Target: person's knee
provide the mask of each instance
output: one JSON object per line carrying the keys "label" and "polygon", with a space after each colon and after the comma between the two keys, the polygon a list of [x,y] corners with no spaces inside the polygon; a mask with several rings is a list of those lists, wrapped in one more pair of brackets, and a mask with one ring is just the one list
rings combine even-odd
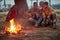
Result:
{"label": "person's knee", "polygon": [[30,21],[31,21],[34,19],[32,18],[27,19]]}

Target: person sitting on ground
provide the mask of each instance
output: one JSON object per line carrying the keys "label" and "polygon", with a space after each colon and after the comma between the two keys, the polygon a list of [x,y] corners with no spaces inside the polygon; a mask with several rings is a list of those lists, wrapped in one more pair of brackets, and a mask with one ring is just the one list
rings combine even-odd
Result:
{"label": "person sitting on ground", "polygon": [[44,1],[40,1],[39,4],[39,9],[40,9],[39,13],[41,14],[42,18],[41,22],[44,24],[43,19],[44,21],[45,13],[43,11],[43,7]]}
{"label": "person sitting on ground", "polygon": [[43,11],[45,14],[45,27],[47,23],[48,25],[48,23],[51,24],[51,18],[50,18],[52,14],[52,9],[48,6],[48,2],[44,2],[43,7]]}
{"label": "person sitting on ground", "polygon": [[39,12],[38,10],[39,16],[38,22],[37,20],[35,26],[36,27],[37,27],[41,26],[43,19],[43,14],[42,9],[44,2],[45,1],[40,1],[39,6],[40,4],[39,8]]}
{"label": "person sitting on ground", "polygon": [[38,7],[37,2],[34,2],[33,7],[32,9],[31,7],[31,9],[27,11],[27,14],[30,22],[31,21],[35,23],[34,27],[35,26],[39,19],[40,15],[38,12],[39,11]]}

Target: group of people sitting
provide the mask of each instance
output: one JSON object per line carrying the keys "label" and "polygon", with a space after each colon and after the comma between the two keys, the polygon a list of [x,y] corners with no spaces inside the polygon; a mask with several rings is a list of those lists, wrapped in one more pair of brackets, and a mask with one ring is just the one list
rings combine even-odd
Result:
{"label": "group of people sitting", "polygon": [[39,1],[39,8],[37,2],[35,2],[33,3],[33,7],[26,12],[26,14],[28,18],[29,21],[34,22],[34,26],[37,27],[38,27],[43,23],[46,28],[47,25],[51,25],[49,26],[52,27],[52,18],[53,20],[52,15],[52,10],[48,3],[48,2],[41,1],[40,3]]}

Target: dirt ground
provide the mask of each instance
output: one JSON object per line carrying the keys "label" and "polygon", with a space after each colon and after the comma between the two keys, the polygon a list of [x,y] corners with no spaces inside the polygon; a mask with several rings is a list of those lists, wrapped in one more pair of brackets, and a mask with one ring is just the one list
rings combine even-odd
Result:
{"label": "dirt ground", "polygon": [[28,23],[26,19],[23,18],[19,19],[20,23],[23,24],[23,27],[21,31],[17,34],[12,35],[8,34],[4,34],[4,32],[3,31],[6,25],[5,18],[6,20],[6,13],[8,12],[0,12],[0,40],[60,40],[60,16],[58,15],[60,15],[57,11],[56,15],[57,13],[57,21],[58,19],[57,23],[57,27],[56,25],[57,29],[53,29],[49,27],[44,27],[36,28],[33,26],[29,24],[31,23]]}

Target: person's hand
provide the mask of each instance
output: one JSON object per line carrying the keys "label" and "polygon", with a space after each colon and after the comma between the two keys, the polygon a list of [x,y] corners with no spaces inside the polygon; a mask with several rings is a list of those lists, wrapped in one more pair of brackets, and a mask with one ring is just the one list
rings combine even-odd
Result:
{"label": "person's hand", "polygon": [[50,16],[47,17],[50,18]]}
{"label": "person's hand", "polygon": [[32,16],[30,12],[28,15],[30,18]]}
{"label": "person's hand", "polygon": [[29,18],[30,21],[34,19],[33,18]]}

